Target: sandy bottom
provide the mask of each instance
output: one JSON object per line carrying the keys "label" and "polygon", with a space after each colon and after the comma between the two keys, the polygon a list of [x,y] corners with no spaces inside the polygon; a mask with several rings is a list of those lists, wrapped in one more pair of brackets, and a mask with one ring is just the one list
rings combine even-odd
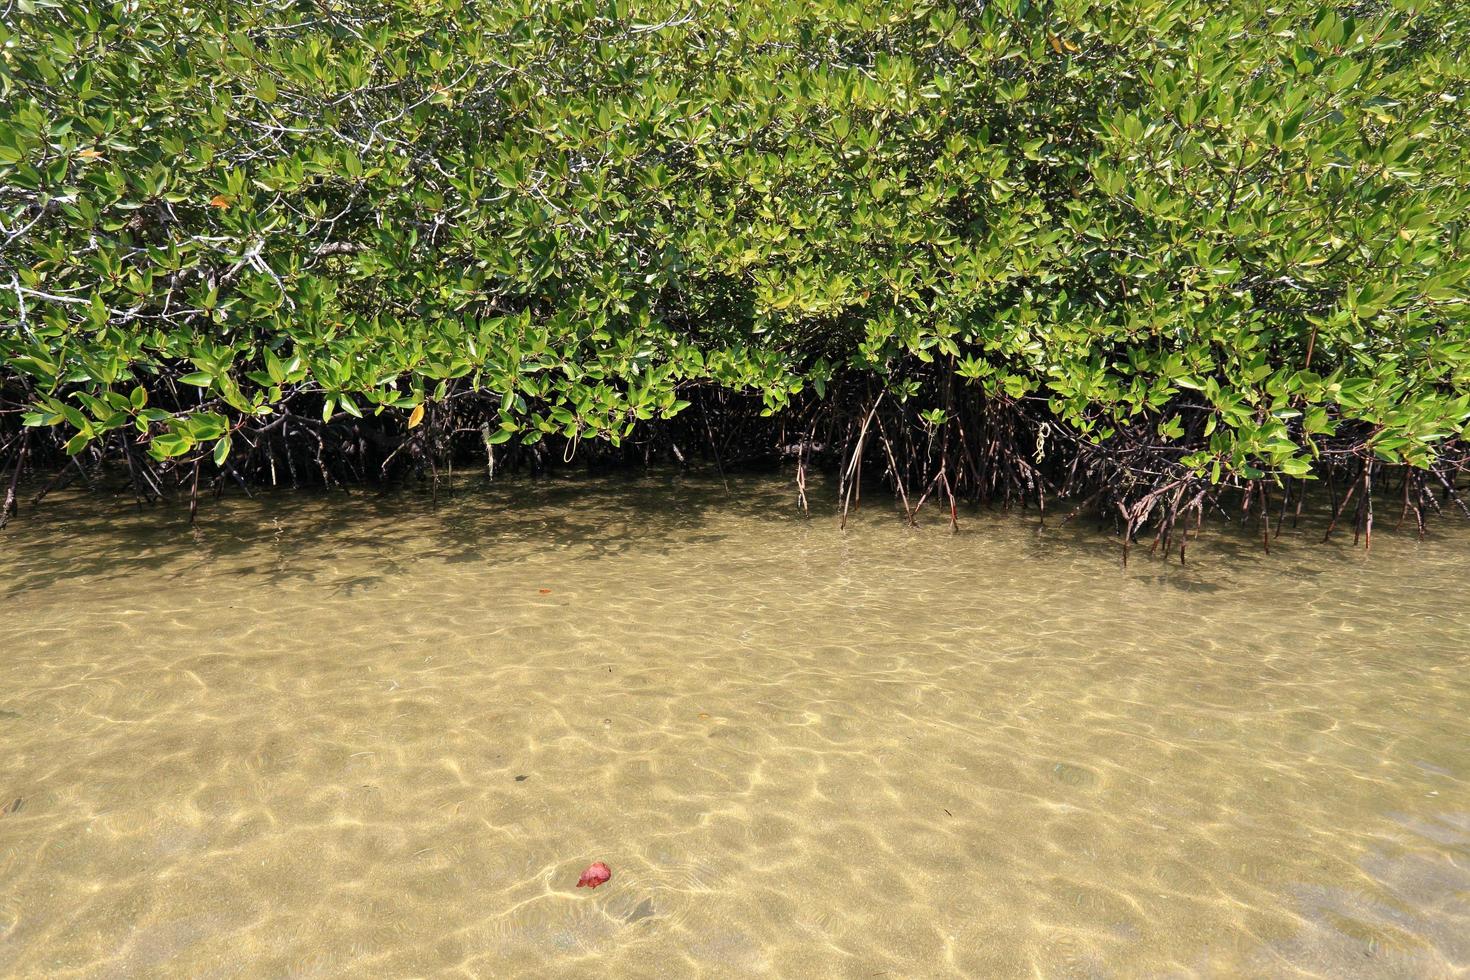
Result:
{"label": "sandy bottom", "polygon": [[[0,610],[0,973],[34,977],[395,976],[841,977],[1458,976],[1470,970],[1470,529],[1444,519],[1428,541],[1380,533],[1370,557],[1316,531],[1285,532],[1271,555],[1223,531],[1193,549],[1188,567],[1141,559],[1122,571],[1115,541],[1091,528],[1038,530],[1033,515],[974,513],[952,537],[936,515],[919,530],[872,511],[842,533],[829,512],[801,519],[781,478],[709,481],[660,477],[509,484],[444,498],[286,495],[208,503],[192,533],[181,511],[57,498],[4,533]],[[611,865],[612,881],[593,892],[573,885],[594,859]]]}

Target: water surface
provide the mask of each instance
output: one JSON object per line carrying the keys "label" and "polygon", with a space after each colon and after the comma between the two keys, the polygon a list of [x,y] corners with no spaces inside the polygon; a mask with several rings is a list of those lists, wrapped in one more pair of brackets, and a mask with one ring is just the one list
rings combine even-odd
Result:
{"label": "water surface", "polygon": [[[1287,529],[1268,558],[1248,537],[1217,531],[1192,548],[1189,566],[1140,559],[1121,570],[1116,541],[1090,527],[1038,530],[1034,515],[969,513],[955,536],[939,520],[911,530],[879,508],[839,532],[830,511],[798,516],[787,480],[651,478],[513,483],[442,496],[281,495],[206,503],[192,532],[180,507],[139,513],[124,501],[58,497],[5,531],[0,598],[0,973],[35,977],[238,976],[1029,977],[1192,976],[1449,977],[1470,972],[1470,528],[1442,520],[1426,542],[1381,532],[1371,554]],[[613,880],[594,892],[572,886],[592,860],[610,864]]]}

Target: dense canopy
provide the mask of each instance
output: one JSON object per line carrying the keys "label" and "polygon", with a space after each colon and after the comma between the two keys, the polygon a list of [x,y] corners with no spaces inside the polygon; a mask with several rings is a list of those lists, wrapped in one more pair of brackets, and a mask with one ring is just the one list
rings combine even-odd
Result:
{"label": "dense canopy", "polygon": [[611,2],[12,0],[0,38],[0,425],[13,473],[50,452],[127,461],[142,488],[187,474],[257,482],[300,467],[331,479],[426,465],[455,452],[549,455],[702,452],[689,441],[831,460],[847,478],[868,458],[904,495],[1100,493],[1134,525],[1153,515],[1166,522],[1228,487],[1260,491],[1336,472],[1368,494],[1375,469],[1403,467],[1406,504],[1454,482],[1470,420],[1470,152],[1470,10],[1448,3],[975,2]]}

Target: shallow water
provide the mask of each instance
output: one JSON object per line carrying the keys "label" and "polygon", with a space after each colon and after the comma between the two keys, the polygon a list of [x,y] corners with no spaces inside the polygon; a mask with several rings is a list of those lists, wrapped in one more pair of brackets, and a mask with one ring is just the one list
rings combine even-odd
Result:
{"label": "shallow water", "polygon": [[[180,512],[57,498],[10,527],[0,588],[0,973],[28,976],[746,976],[1455,976],[1470,972],[1470,527],[1443,519],[1426,542],[1381,532],[1369,557],[1342,540],[1287,529],[1268,558],[1250,539],[1214,531],[1192,549],[1189,566],[1142,559],[1121,570],[1115,540],[1089,527],[1038,530],[1033,515],[969,513],[953,537],[938,519],[914,531],[878,508],[841,533],[829,513],[799,518],[785,480],[652,478],[511,483],[440,499],[286,495],[205,503],[195,532]],[[609,863],[613,880],[594,892],[573,885],[592,860]]]}

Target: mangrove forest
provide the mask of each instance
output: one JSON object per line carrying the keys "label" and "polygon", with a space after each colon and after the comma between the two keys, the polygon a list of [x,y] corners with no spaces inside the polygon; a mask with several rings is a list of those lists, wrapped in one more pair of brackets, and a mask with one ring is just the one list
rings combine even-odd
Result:
{"label": "mangrove forest", "polygon": [[1250,507],[1282,507],[1318,491],[1366,533],[1379,500],[1420,522],[1457,496],[1470,416],[1469,23],[1458,3],[1359,4],[1053,3],[672,3],[74,3],[15,3],[0,33],[0,395],[8,514],[27,470],[122,465],[142,498],[230,485],[357,482],[436,473],[457,459],[535,468],[564,461],[786,458],[839,473],[842,493],[878,471],[911,510],[926,501],[1079,499],[1164,536],[1231,490]]}
{"label": "mangrove forest", "polygon": [[1344,527],[1371,537],[1375,505],[1412,527],[1461,501],[1470,417],[1470,153],[1470,13],[1447,3],[985,2],[766,0],[731,5],[678,2],[314,2],[11,0],[0,31],[0,443],[5,517],[49,487],[120,472],[140,499],[196,499],[209,489],[439,478],[449,468],[786,460],[805,507],[808,469],[830,473],[845,511],[863,479],[881,478],[907,513],[969,501],[1091,507],[1165,550],[1216,506],[1279,524],[1315,494]]}

